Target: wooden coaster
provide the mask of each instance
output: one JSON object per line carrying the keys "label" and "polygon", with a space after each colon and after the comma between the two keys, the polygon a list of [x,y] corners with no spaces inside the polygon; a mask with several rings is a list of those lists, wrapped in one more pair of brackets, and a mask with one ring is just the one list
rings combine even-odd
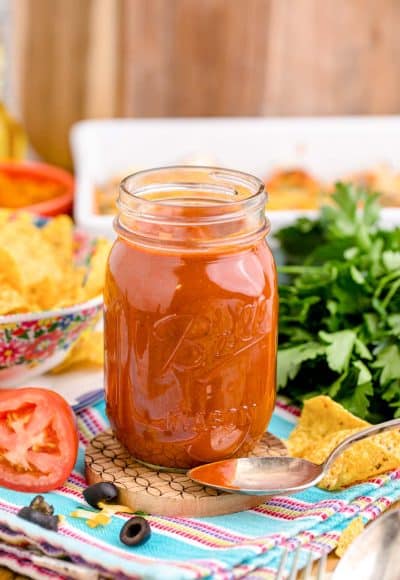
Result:
{"label": "wooden coaster", "polygon": [[[119,489],[118,503],[127,505],[136,511],[143,511],[153,515],[199,517],[225,514],[241,511],[259,505],[265,501],[266,497],[226,493],[194,483],[186,474],[153,470],[137,462],[116,439],[110,429],[94,437],[87,447],[85,456],[86,476],[89,484],[105,481],[112,481]],[[280,456],[288,454],[284,443],[271,434],[266,433],[253,452],[253,456]]]}

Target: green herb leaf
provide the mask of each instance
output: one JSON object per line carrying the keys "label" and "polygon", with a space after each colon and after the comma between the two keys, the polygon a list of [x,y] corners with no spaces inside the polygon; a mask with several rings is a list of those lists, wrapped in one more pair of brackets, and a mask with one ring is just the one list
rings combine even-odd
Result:
{"label": "green herb leaf", "polygon": [[347,408],[351,412],[361,418],[365,418],[368,414],[368,412],[370,405],[370,398],[373,394],[374,390],[371,383],[366,383],[357,385],[351,395],[343,399],[342,402]]}
{"label": "green herb leaf", "polygon": [[367,367],[362,361],[358,360],[354,362],[353,361],[353,366],[359,370],[359,373],[357,383],[358,386],[367,384],[368,383],[370,384],[372,377],[371,373]]}
{"label": "green herb leaf", "polygon": [[350,330],[345,330],[329,334],[321,330],[319,333],[319,337],[325,342],[330,345],[326,348],[327,361],[330,368],[334,371],[341,372],[348,367],[351,356],[355,343],[357,337],[356,333]]}
{"label": "green herb leaf", "polygon": [[371,365],[375,368],[382,368],[382,372],[380,376],[380,384],[384,385],[392,380],[399,379],[400,375],[400,350],[398,345],[393,344],[383,348],[378,353],[376,361]]}
{"label": "green herb leaf", "polygon": [[287,349],[280,350],[278,353],[278,369],[277,376],[278,388],[286,385],[289,379],[293,379],[297,374],[300,367],[303,362],[314,359],[318,356],[325,353],[325,348],[319,344],[315,343],[307,343],[309,344],[302,345]]}
{"label": "green herb leaf", "polygon": [[383,252],[382,255],[382,260],[385,267],[388,271],[391,271],[400,270],[400,252],[387,250],[387,251]]}
{"label": "green herb leaf", "polygon": [[360,357],[364,359],[370,360],[374,359],[370,351],[367,347],[362,341],[357,338],[356,337],[355,344],[355,350],[356,352]]}

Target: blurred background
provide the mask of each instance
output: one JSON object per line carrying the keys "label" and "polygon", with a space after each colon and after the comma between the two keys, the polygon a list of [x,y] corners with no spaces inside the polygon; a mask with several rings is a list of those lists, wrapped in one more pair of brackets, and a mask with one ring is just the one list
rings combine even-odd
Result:
{"label": "blurred background", "polygon": [[1,95],[8,108],[22,121],[34,150],[45,160],[66,167],[71,166],[68,138],[69,127],[80,119],[116,117],[244,116],[370,114],[396,113],[400,111],[400,2],[395,0],[57,0],[0,0],[1,66]]}

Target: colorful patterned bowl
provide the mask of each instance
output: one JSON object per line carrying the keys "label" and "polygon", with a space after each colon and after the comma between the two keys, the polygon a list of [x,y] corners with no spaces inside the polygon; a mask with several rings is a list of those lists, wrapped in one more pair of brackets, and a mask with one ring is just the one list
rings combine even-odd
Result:
{"label": "colorful patterned bowl", "polygon": [[[101,295],[88,301],[68,307],[45,311],[7,315],[0,316],[0,388],[18,385],[57,366],[66,356],[68,351],[85,329],[96,324],[101,315],[103,304],[103,299]],[[75,250],[75,260],[78,265],[88,265],[97,239],[79,230],[75,230],[74,234]],[[40,227],[52,218],[41,218],[33,217],[35,224]]]}
{"label": "colorful patterned bowl", "polygon": [[5,387],[19,385],[24,381],[47,371],[59,364],[65,357],[68,351],[83,331],[90,326],[95,324],[102,310],[103,298],[100,296],[84,303],[61,309],[41,312],[0,316],[0,387]]}

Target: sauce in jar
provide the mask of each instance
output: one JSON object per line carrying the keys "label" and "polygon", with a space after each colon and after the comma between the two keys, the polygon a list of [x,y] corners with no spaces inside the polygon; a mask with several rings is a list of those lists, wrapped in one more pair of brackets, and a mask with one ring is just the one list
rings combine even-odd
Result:
{"label": "sauce in jar", "polygon": [[254,177],[238,172],[208,168],[181,167],[140,172],[122,181],[119,202],[120,213],[115,224],[118,236],[110,254],[105,293],[106,398],[108,415],[116,436],[135,458],[152,465],[175,468],[188,468],[204,463],[248,454],[263,434],[272,414],[275,398],[277,323],[278,303],[274,260],[265,239],[269,226],[264,214],[265,196],[262,183]]}

